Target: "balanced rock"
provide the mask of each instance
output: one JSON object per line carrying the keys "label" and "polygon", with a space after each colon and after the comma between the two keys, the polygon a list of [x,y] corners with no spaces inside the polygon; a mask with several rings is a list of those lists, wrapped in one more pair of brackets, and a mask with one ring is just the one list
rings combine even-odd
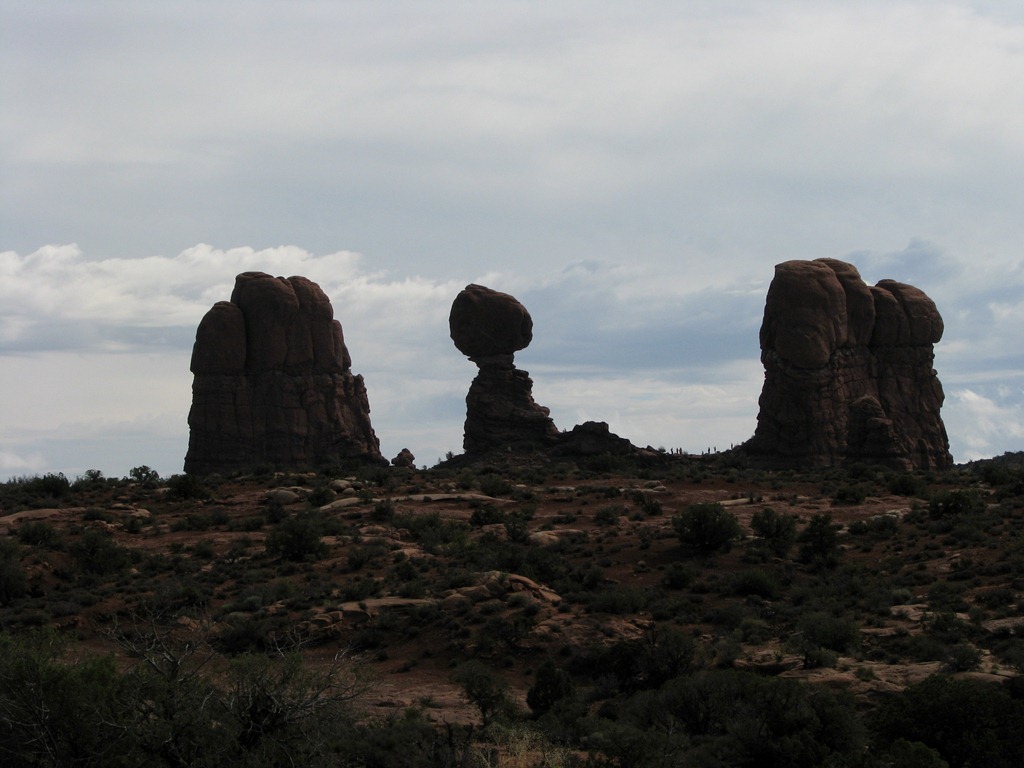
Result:
{"label": "balanced rock", "polygon": [[549,415],[550,410],[535,403],[532,396],[533,383],[527,372],[514,368],[514,353],[526,347],[532,339],[532,319],[523,305],[510,295],[473,284],[466,287],[453,302],[449,320],[451,337],[457,348],[471,359],[480,368],[467,396],[467,414],[464,433],[464,448],[467,453],[481,453],[496,449],[520,449],[537,448],[552,444],[558,437],[558,431]]}
{"label": "balanced rock", "polygon": [[264,465],[280,468],[307,468],[355,459],[383,463],[378,440],[370,424],[368,400],[363,378],[350,372],[351,362],[340,323],[334,319],[332,304],[317,284],[303,277],[277,278],[258,271],[238,274],[230,302],[217,302],[200,321],[192,354],[193,400],[189,415],[190,437],[184,470],[190,473],[245,471]]}
{"label": "balanced rock", "polygon": [[941,339],[944,324],[932,300],[917,288],[887,279],[868,287],[853,265],[830,258],[811,261],[789,261],[777,266],[768,293],[760,335],[765,380],[759,402],[758,428],[743,449],[760,463],[783,467],[820,467],[862,460],[901,468],[938,469],[952,465],[947,436],[940,414],[944,394],[935,370],[933,345]]}

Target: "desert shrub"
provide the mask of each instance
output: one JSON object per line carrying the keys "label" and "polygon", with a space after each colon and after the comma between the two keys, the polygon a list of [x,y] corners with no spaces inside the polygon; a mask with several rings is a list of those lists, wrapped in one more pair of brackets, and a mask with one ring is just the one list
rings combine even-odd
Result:
{"label": "desert shrub", "polygon": [[863,739],[852,697],[788,679],[769,678],[728,670],[709,670],[671,680],[659,690],[634,694],[622,708],[616,723],[601,721],[600,730],[616,726],[607,741],[600,740],[600,748],[619,765],[639,768],[654,765],[691,765],[698,766],[753,765],[769,768],[813,768],[824,765],[862,765],[843,760],[863,752]]}
{"label": "desert shrub", "polygon": [[868,495],[868,489],[865,485],[859,484],[841,486],[834,491],[833,498],[833,502],[837,504],[846,505],[855,505],[864,503]]}
{"label": "desert shrub", "polygon": [[859,644],[860,632],[858,624],[851,618],[844,616],[835,616],[822,612],[812,612],[802,616],[798,622],[796,643],[798,650],[804,654],[807,666],[815,666],[815,655],[824,650],[838,654],[850,651]]}
{"label": "desert shrub", "polygon": [[500,497],[510,495],[513,489],[512,483],[497,473],[483,475],[479,480],[479,488],[482,494],[493,497]]}
{"label": "desert shrub", "polygon": [[575,696],[575,688],[571,675],[557,664],[548,656],[540,665],[535,674],[533,683],[527,692],[526,702],[535,717],[539,717],[551,710],[557,703]]}
{"label": "desert shrub", "polygon": [[1002,688],[992,684],[935,675],[885,699],[870,718],[877,745],[886,749],[900,739],[924,744],[938,752],[951,768],[983,765],[989,768],[1014,768],[1024,764],[1024,741],[1019,737],[1024,730],[1024,701],[1014,699]]}
{"label": "desert shrub", "polygon": [[673,517],[673,527],[680,541],[684,546],[705,554],[730,550],[733,541],[741,535],[742,530],[735,516],[718,503],[689,504],[682,513]]}
{"label": "desert shrub", "polygon": [[6,765],[19,766],[48,765],[105,766],[120,746],[123,720],[116,708],[119,685],[116,665],[112,657],[90,657],[65,663],[63,659],[64,646],[56,636],[48,633],[34,633],[16,638],[6,634],[0,635],[0,751]]}
{"label": "desert shrub", "polygon": [[618,641],[610,645],[591,648],[575,656],[571,665],[571,670],[580,674],[589,675],[595,679],[598,689],[593,695],[599,697],[609,697],[617,694],[656,689],[673,679],[690,671],[693,667],[697,651],[697,643],[692,637],[670,627],[659,625],[645,633],[642,638]]}
{"label": "desert shrub", "polygon": [[838,525],[834,524],[830,515],[824,514],[815,514],[796,538],[799,545],[799,558],[802,562],[825,568],[835,567],[839,560]]}
{"label": "desert shrub", "polygon": [[922,477],[909,472],[905,472],[891,475],[887,480],[886,485],[889,492],[898,495],[908,497],[923,497],[927,490],[927,485]]}
{"label": "desert shrub", "polygon": [[412,540],[421,545],[425,551],[432,554],[437,552],[441,547],[463,545],[467,540],[468,526],[464,522],[442,519],[438,513],[435,512],[423,515],[395,515],[392,523],[395,527],[407,529],[410,533]]}
{"label": "desert shrub", "polygon": [[590,600],[589,609],[594,612],[615,614],[620,615],[636,613],[642,611],[646,604],[648,595],[646,591],[637,587],[618,586],[600,591]]}
{"label": "desert shrub", "polygon": [[192,545],[191,550],[193,556],[199,559],[208,560],[213,559],[215,552],[212,541],[205,539],[203,539]]}
{"label": "desert shrub", "polygon": [[360,570],[364,567],[380,559],[386,555],[388,550],[383,544],[366,544],[355,546],[347,552],[346,559],[350,571],[355,571]]}
{"label": "desert shrub", "polygon": [[969,643],[956,643],[948,648],[944,660],[947,668],[954,672],[963,672],[975,670],[981,665],[982,657],[980,651]]}
{"label": "desert shrub", "polygon": [[60,549],[63,544],[61,533],[48,522],[41,520],[27,521],[21,524],[17,531],[18,540],[23,544],[51,549]]}
{"label": "desert shrub", "polygon": [[131,555],[128,549],[116,543],[110,535],[104,531],[90,528],[84,531],[78,539],[69,546],[69,552],[83,572],[95,575],[104,575],[117,573],[127,568],[131,561]]}
{"label": "desert shrub", "polygon": [[934,519],[939,519],[975,515],[985,511],[985,501],[977,491],[966,489],[955,489],[937,493],[929,502],[929,514]]}
{"label": "desert shrub", "polygon": [[0,539],[0,605],[7,605],[11,602],[26,595],[29,589],[28,579],[21,562],[21,548],[17,542],[7,539]]}
{"label": "desert shrub", "polygon": [[743,642],[753,644],[761,644],[767,642],[772,636],[772,631],[770,625],[765,620],[754,617],[746,617],[739,623],[738,631]]}
{"label": "desert shrub", "polygon": [[63,473],[49,473],[40,477],[31,478],[24,483],[24,489],[30,495],[40,499],[63,499],[70,495],[72,485]]}
{"label": "desert shrub", "polygon": [[168,494],[169,498],[182,500],[205,499],[210,497],[210,490],[206,488],[197,475],[193,474],[176,474],[167,479]]}
{"label": "desert shrub", "polygon": [[683,563],[678,562],[674,562],[669,565],[661,579],[661,585],[667,589],[676,590],[685,589],[691,585],[696,577],[696,573],[694,569]]}
{"label": "desert shrub", "polygon": [[128,477],[130,480],[148,487],[152,487],[159,483],[160,479],[159,473],[146,465],[140,465],[129,470]]}
{"label": "desert shrub", "polygon": [[266,551],[285,560],[295,561],[316,560],[326,556],[328,548],[322,539],[322,524],[319,517],[311,513],[300,513],[283,519],[267,536],[265,542]]}
{"label": "desert shrub", "polygon": [[620,504],[613,504],[600,507],[594,514],[594,520],[595,524],[605,526],[611,526],[617,524],[621,516],[625,514],[626,510],[624,506]]}
{"label": "desert shrub", "polygon": [[899,521],[895,516],[882,514],[875,516],[866,520],[856,521],[849,525],[849,533],[854,536],[862,536],[877,539],[887,539],[892,537],[899,531]]}
{"label": "desert shrub", "polygon": [[510,712],[513,705],[508,693],[508,687],[504,680],[479,660],[471,660],[458,667],[452,675],[452,680],[461,687],[467,700],[477,708],[484,726],[488,725],[497,717]]}
{"label": "desert shrub", "polygon": [[659,516],[663,514],[662,502],[652,494],[644,491],[637,490],[632,493],[632,499],[641,513],[647,516]]}
{"label": "desert shrub", "polygon": [[504,511],[499,509],[492,504],[488,503],[475,507],[470,517],[470,524],[477,527],[486,525],[499,524],[505,522],[507,515]]}
{"label": "desert shrub", "polygon": [[737,573],[732,577],[731,586],[733,593],[742,596],[756,596],[769,600],[777,598],[781,591],[781,585],[778,578],[775,574],[759,569],[748,569]]}
{"label": "desert shrub", "polygon": [[770,507],[766,507],[754,513],[751,519],[751,528],[755,535],[761,537],[770,551],[778,557],[785,557],[796,540],[797,519],[794,515],[780,514]]}

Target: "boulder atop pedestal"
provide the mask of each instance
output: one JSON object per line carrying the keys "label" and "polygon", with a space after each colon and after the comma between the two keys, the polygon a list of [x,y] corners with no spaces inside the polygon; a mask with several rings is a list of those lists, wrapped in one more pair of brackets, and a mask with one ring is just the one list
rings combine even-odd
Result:
{"label": "boulder atop pedestal", "polygon": [[467,454],[478,454],[497,449],[518,450],[543,447],[554,442],[559,433],[549,415],[550,411],[536,403],[532,396],[533,383],[526,372],[514,367],[514,353],[526,347],[532,339],[532,318],[524,306],[513,297],[472,283],[458,294],[452,305],[449,320],[451,338],[459,350],[477,364],[479,370],[467,396],[467,414],[464,432],[464,448]]}
{"label": "boulder atop pedestal", "polygon": [[532,318],[524,306],[512,296],[475,284],[471,284],[458,294],[452,305],[449,321],[451,338],[459,350],[471,359],[510,355],[527,347],[532,340]]}
{"label": "boulder atop pedestal", "polygon": [[362,376],[354,375],[340,322],[336,321],[330,301],[317,284],[303,277],[278,278],[259,272],[238,274],[230,302],[217,302],[200,321],[192,354],[193,402],[189,415],[190,437],[184,470],[200,474],[248,471],[260,466],[287,469],[313,468],[353,460],[384,462],[370,422],[368,398]]}
{"label": "boulder atop pedestal", "polygon": [[765,376],[756,433],[744,446],[745,451],[763,465],[805,467],[828,466],[854,461],[874,462],[902,468],[936,469],[951,466],[947,435],[939,413],[945,396],[933,366],[933,345],[941,339],[944,325],[933,301],[917,288],[887,279],[868,287],[853,265],[833,259],[779,263],[768,292],[760,337]]}

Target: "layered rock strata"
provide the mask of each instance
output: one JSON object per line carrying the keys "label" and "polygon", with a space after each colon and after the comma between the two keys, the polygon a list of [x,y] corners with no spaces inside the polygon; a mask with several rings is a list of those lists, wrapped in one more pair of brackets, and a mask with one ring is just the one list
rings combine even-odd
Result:
{"label": "layered rock strata", "polygon": [[514,367],[514,353],[528,346],[532,339],[532,318],[524,306],[513,297],[472,283],[458,294],[452,305],[449,320],[451,338],[457,348],[478,366],[479,371],[471,385],[468,395],[463,447],[467,454],[481,453],[497,449],[523,449],[543,447],[556,441],[559,433],[549,415],[550,410],[537,404],[532,397],[532,382],[527,373]]}
{"label": "layered rock strata", "polygon": [[878,463],[900,468],[937,469],[951,466],[947,435],[940,414],[944,394],[934,367],[934,344],[941,339],[944,324],[932,300],[916,287],[885,279],[873,286],[866,285],[853,265],[830,258],[811,261],[791,261],[778,265],[767,296],[760,338],[765,375],[755,435],[743,446],[748,454],[763,464],[784,467],[822,467],[858,461]]}
{"label": "layered rock strata", "polygon": [[383,463],[378,440],[370,423],[368,397],[362,376],[353,374],[341,324],[335,319],[330,301],[317,284],[303,277],[277,278],[258,271],[238,274],[230,301],[217,302],[200,321],[192,354],[193,400],[188,419],[190,436],[184,471],[201,474],[245,471],[264,466],[295,469],[323,466],[355,459]]}

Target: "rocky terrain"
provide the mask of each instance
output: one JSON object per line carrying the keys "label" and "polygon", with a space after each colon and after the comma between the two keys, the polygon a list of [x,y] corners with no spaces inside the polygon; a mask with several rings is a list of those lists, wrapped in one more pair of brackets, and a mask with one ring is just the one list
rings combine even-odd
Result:
{"label": "rocky terrain", "polygon": [[[1018,536],[1024,513],[1024,469],[1019,456],[930,475],[870,465],[802,473],[747,468],[732,455],[692,456],[663,453],[640,460],[603,454],[576,461],[529,454],[468,466],[425,469],[370,467],[306,474],[160,479],[140,467],[124,480],[37,478],[3,485],[0,534],[7,556],[0,621],[6,633],[51,628],[72,642],[77,653],[113,653],[124,667],[139,663],[123,629],[145,625],[153,637],[188,637],[224,660],[296,650],[312,668],[331,664],[342,650],[370,681],[357,697],[359,710],[376,723],[409,716],[497,746],[490,765],[543,765],[541,754],[629,763],[597,734],[633,721],[636,696],[697,675],[743,673],[763,680],[798,681],[860,703],[854,710],[869,713],[889,697],[933,678],[986,682],[992,691],[1014,685],[1024,664],[1024,553]],[[547,659],[569,676],[575,709],[555,725],[526,726],[549,670]],[[514,763],[498,722],[540,729],[529,761]],[[502,693],[500,712],[459,672],[477,662]]]}

